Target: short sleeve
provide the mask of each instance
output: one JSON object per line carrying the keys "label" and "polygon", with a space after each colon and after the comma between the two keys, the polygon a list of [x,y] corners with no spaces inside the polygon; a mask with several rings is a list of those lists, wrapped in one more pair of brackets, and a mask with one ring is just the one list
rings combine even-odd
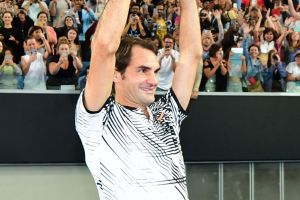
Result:
{"label": "short sleeve", "polygon": [[104,126],[105,122],[107,119],[110,111],[113,104],[113,100],[110,96],[102,108],[97,112],[91,112],[87,110],[84,104],[84,90],[80,95],[77,104],[75,114],[75,126],[77,131],[79,135],[85,150],[95,147],[95,145],[94,144],[98,142],[103,133]]}

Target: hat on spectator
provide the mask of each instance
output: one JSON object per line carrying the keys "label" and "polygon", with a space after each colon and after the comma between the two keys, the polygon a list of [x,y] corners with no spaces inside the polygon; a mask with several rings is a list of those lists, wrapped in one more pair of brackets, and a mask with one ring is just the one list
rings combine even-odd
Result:
{"label": "hat on spectator", "polygon": [[299,56],[300,54],[300,50],[298,50],[295,55],[295,57]]}

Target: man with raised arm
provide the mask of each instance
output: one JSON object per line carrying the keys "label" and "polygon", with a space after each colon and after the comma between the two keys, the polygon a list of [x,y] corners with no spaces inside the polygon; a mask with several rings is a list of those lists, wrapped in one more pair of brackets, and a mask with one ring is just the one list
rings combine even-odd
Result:
{"label": "man with raised arm", "polygon": [[[188,194],[186,184],[186,173],[179,138],[179,133],[182,122],[186,116],[186,111],[191,95],[198,62],[201,57],[201,37],[196,4],[196,0],[181,0],[180,45],[181,53],[179,61],[174,74],[174,80],[171,89],[156,102],[154,96],[157,85],[156,74],[159,69],[159,65],[153,46],[142,40],[133,38],[120,38],[126,22],[130,0],[109,0],[97,27],[92,43],[92,52],[89,75],[85,89],[79,98],[76,110],[76,128],[82,141],[85,151],[86,162],[96,183],[100,199],[119,200],[188,200]],[[115,91],[115,96],[110,95],[113,87]]]}

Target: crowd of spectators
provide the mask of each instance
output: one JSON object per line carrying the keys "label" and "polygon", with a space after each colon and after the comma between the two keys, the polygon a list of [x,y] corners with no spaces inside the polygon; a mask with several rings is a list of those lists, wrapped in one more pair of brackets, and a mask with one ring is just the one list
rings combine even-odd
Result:
{"label": "crowd of spectators", "polygon": [[[202,36],[203,57],[199,62],[197,77],[192,77],[195,81],[192,97],[196,97],[199,91],[214,92],[300,92],[300,4],[295,0],[197,0]],[[97,23],[108,0],[4,0],[0,5],[0,89],[58,89],[65,85],[72,85],[76,88],[83,89],[88,73],[90,54],[90,46]],[[150,42],[157,48],[157,58],[161,66],[157,76],[159,81],[158,90],[163,91],[168,90],[171,86],[174,71],[180,55],[179,37],[180,31],[180,13],[179,0],[132,0],[128,17],[123,33],[123,37],[137,37]]]}

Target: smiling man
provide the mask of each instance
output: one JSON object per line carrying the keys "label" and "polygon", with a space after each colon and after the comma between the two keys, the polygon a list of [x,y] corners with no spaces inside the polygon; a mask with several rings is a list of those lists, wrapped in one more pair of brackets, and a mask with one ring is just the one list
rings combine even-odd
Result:
{"label": "smiling man", "polygon": [[[180,38],[181,55],[174,74],[174,79],[171,89],[156,102],[154,96],[158,83],[155,75],[159,70],[159,64],[152,45],[140,39],[126,38],[120,39],[127,17],[130,0],[110,0],[106,6],[92,41],[92,52],[90,69],[86,87],[79,98],[76,110],[76,128],[82,141],[85,150],[86,162],[94,178],[98,191],[100,199],[119,200],[164,200],[168,199],[177,200],[184,200],[188,199],[185,168],[179,138],[180,125],[186,116],[186,110],[189,102],[196,73],[198,60],[201,56],[201,39],[198,15],[195,1],[187,0],[181,0],[181,20],[180,35],[185,37]],[[114,86],[115,96],[110,95]]]}

